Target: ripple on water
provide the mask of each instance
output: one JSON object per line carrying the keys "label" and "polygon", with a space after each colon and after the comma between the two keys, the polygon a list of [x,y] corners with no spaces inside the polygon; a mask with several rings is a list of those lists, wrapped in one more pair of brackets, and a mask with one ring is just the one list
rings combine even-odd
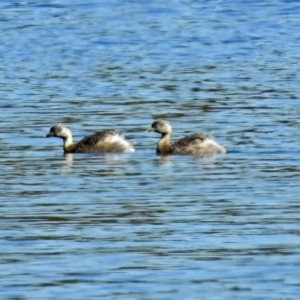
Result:
{"label": "ripple on water", "polygon": [[[1,220],[0,289],[2,297],[9,299],[41,298],[92,299],[141,299],[146,297],[156,299],[195,299],[200,297],[210,299],[297,299],[299,292],[299,220],[298,187],[300,166],[298,150],[299,112],[297,100],[299,66],[298,33],[298,4],[292,1],[262,2],[229,1],[225,3],[175,1],[171,6],[158,0],[147,3],[113,1],[105,3],[81,3],[74,1],[38,3],[34,1],[14,4],[4,0],[0,5],[0,22],[6,34],[0,36],[2,55],[0,78],[0,115],[1,165],[0,192]],[[219,143],[226,145],[229,154],[205,158],[185,156],[157,157],[154,152],[159,135],[145,131],[156,117],[167,119],[172,123],[174,140],[188,133],[200,131],[214,134]],[[51,125],[60,122],[71,128],[75,140],[101,129],[112,128],[124,131],[126,138],[135,143],[136,152],[128,154],[79,154],[63,155],[61,141],[43,138]]]}

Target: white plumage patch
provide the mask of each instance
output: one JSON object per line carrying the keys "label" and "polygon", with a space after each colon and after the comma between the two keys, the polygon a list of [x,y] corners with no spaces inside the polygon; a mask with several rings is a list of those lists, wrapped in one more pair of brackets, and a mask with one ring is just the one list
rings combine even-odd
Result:
{"label": "white plumage patch", "polygon": [[111,143],[115,143],[120,145],[120,147],[125,148],[123,149],[127,151],[128,152],[134,152],[135,150],[131,144],[126,140],[125,140],[123,136],[119,135],[113,135],[115,136],[111,137]]}

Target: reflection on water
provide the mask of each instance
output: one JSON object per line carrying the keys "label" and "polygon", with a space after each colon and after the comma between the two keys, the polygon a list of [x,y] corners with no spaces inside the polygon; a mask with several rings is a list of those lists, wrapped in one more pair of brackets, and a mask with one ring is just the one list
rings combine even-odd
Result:
{"label": "reflection on water", "polygon": [[[1,219],[0,292],[4,299],[56,298],[73,299],[199,299],[299,299],[299,203],[298,190],[300,177],[298,83],[299,66],[298,33],[299,4],[292,1],[173,2],[152,1],[148,3],[115,1],[82,3],[72,1],[39,3],[35,1],[14,3],[3,1],[0,5],[0,21],[5,34],[1,35],[0,110],[1,169],[0,192]],[[136,153],[108,154],[63,154],[61,145],[44,138],[44,134],[54,123],[64,123],[76,133],[74,140],[99,130],[110,128],[124,131],[124,136],[135,143]],[[156,156],[155,149],[158,138],[145,132],[154,119],[167,119],[172,123],[174,140],[193,132],[209,132],[229,150],[228,154],[204,157],[190,156]]]}
{"label": "reflection on water", "polygon": [[88,157],[92,158],[95,164],[116,164],[120,162],[121,158],[122,155],[126,155],[127,154],[119,153],[80,153],[76,154],[70,153],[66,153],[62,155],[65,157],[64,163],[64,167],[72,167],[75,161],[76,164],[76,160],[85,160],[87,156]]}
{"label": "reflection on water", "polygon": [[68,154],[64,154],[65,160],[65,167],[72,167],[73,163],[73,154],[71,153],[66,153]]}

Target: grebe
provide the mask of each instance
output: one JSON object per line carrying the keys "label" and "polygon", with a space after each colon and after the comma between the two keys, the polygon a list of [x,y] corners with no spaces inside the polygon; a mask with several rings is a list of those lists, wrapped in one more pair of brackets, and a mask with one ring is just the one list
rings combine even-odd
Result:
{"label": "grebe", "polygon": [[133,152],[134,150],[133,146],[122,136],[122,132],[114,130],[109,129],[101,131],[85,137],[77,142],[73,143],[72,138],[72,133],[68,128],[61,124],[56,124],[51,127],[49,132],[45,137],[58,137],[63,139],[63,148],[65,153],[81,153],[90,152],[88,153],[97,152]]}
{"label": "grebe", "polygon": [[219,153],[221,154],[226,153],[226,149],[222,146],[215,142],[212,135],[207,134],[203,133],[195,133],[181,138],[172,143],[170,141],[171,136],[172,132],[172,128],[170,122],[163,120],[157,120],[153,122],[149,131],[154,131],[161,134],[161,139],[157,145],[156,152],[163,155],[172,154],[187,154],[202,155],[215,154]]}

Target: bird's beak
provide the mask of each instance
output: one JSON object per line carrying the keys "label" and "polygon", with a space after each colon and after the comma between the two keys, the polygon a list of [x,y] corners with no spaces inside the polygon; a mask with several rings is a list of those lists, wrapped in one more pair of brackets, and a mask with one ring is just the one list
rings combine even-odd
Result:
{"label": "bird's beak", "polygon": [[146,131],[146,132],[153,131],[154,131],[154,128],[148,128]]}
{"label": "bird's beak", "polygon": [[53,137],[53,134],[49,132],[50,133],[46,134],[45,138],[46,136],[46,138]]}

